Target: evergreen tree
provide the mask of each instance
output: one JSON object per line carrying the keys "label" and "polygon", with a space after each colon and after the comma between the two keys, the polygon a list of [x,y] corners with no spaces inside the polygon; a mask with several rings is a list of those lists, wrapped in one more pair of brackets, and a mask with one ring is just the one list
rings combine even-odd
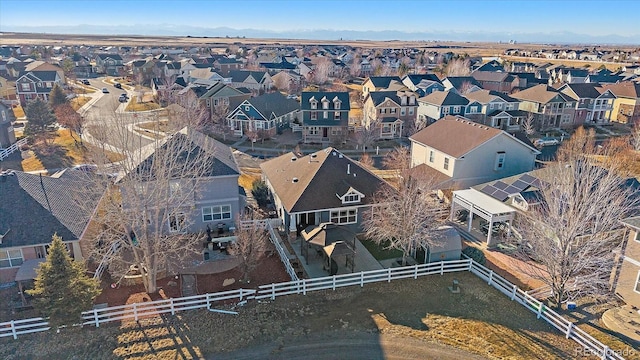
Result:
{"label": "evergreen tree", "polygon": [[51,108],[55,109],[57,106],[68,103],[67,97],[66,96],[61,87],[57,84],[55,84],[50,92],[49,101]]}
{"label": "evergreen tree", "polygon": [[100,287],[98,281],[86,276],[83,263],[74,261],[68,253],[66,246],[58,235],[54,235],[46,260],[37,270],[34,289],[25,291],[34,297],[34,307],[45,317],[49,317],[49,324],[54,328],[64,325],[71,325],[82,322],[81,312],[91,308],[94,300],[100,293]]}
{"label": "evergreen tree", "polygon": [[25,114],[28,121],[25,130],[25,135],[34,138],[43,138],[46,144],[47,137],[51,132],[55,131],[56,118],[48,103],[38,98],[28,103],[25,109]]}

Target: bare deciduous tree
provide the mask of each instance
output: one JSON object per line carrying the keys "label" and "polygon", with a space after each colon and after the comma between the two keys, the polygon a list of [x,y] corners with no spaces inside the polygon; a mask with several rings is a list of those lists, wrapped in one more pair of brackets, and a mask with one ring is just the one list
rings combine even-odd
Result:
{"label": "bare deciduous tree", "polygon": [[320,85],[325,83],[329,80],[329,76],[334,63],[328,58],[321,58],[315,65],[313,72],[313,79],[315,83]]}
{"label": "bare deciduous tree", "polygon": [[261,223],[257,222],[251,217],[241,217],[236,226],[236,239],[229,250],[230,254],[239,258],[240,262],[240,267],[243,274],[243,281],[247,283],[250,281],[250,273],[255,270],[265,256],[269,243],[267,230]]}
{"label": "bare deciduous tree", "polygon": [[585,156],[589,156],[596,153],[595,136],[595,132],[593,128],[587,130],[581,126],[574,133],[569,140],[565,141],[559,149],[558,148],[557,157],[558,161],[572,161],[585,158]]}
{"label": "bare deciduous tree", "polygon": [[632,146],[635,151],[640,151],[640,122],[636,122],[633,127],[632,129],[631,138],[631,142]]}
{"label": "bare deciduous tree", "polygon": [[373,160],[369,154],[365,152],[361,157],[358,162],[365,168],[370,170],[375,168]]}
{"label": "bare deciduous tree", "polygon": [[528,262],[520,266],[522,271],[533,278],[543,282],[551,288],[551,300],[558,308],[563,302],[585,295],[597,295],[607,291],[607,285],[613,261],[613,249],[618,246],[622,238],[619,220],[625,217],[636,204],[636,195],[625,183],[625,179],[588,160],[583,159],[565,163],[554,163],[539,174],[539,204],[531,206],[519,217],[516,227],[526,244],[518,255],[525,260],[535,259],[537,263]]}
{"label": "bare deciduous tree", "polygon": [[530,135],[534,134],[535,130],[534,123],[534,115],[531,113],[529,113],[524,120],[522,124],[522,128],[526,135]]}
{"label": "bare deciduous tree", "polygon": [[361,65],[362,61],[360,56],[356,54],[349,66],[349,74],[354,77],[357,77],[361,75]]}
{"label": "bare deciduous tree", "polygon": [[446,76],[466,76],[470,75],[471,71],[470,67],[470,63],[468,59],[463,59],[457,58],[459,59],[453,59],[447,64],[446,71]]}
{"label": "bare deciduous tree", "polygon": [[[158,276],[164,272],[177,272],[186,259],[196,254],[204,238],[202,232],[193,227],[193,219],[201,215],[196,213],[196,203],[201,197],[213,165],[216,149],[212,139],[202,134],[186,128],[166,138],[157,140],[141,148],[140,139],[128,130],[126,120],[117,118],[108,126],[93,126],[91,132],[97,137],[109,137],[126,157],[123,161],[119,162],[120,174],[114,184],[110,180],[98,178],[95,185],[85,191],[105,191],[90,227],[93,244],[92,255],[98,262],[106,258],[112,278],[120,279],[133,269],[141,273],[146,292],[156,293]],[[98,134],[104,132],[111,134]]]}
{"label": "bare deciduous tree", "polygon": [[444,220],[442,216],[443,206],[434,195],[435,183],[432,179],[422,176],[412,176],[410,171],[406,171],[400,176],[397,188],[386,186],[379,190],[374,196],[374,206],[364,214],[363,228],[367,237],[377,243],[391,249],[397,249],[403,252],[402,264],[405,265],[407,256],[415,255],[415,251],[422,247],[427,248],[438,244],[440,240],[436,229],[442,225]]}
{"label": "bare deciduous tree", "polygon": [[80,136],[80,144],[82,144],[82,135],[85,123],[84,118],[73,109],[70,104],[66,103],[58,106],[55,108],[54,113],[59,124],[69,129],[69,133],[73,138],[73,130]]}
{"label": "bare deciduous tree", "polygon": [[411,162],[411,158],[409,149],[405,147],[397,147],[385,155],[382,162],[385,169],[394,170],[398,170],[400,174],[407,172],[410,168]]}

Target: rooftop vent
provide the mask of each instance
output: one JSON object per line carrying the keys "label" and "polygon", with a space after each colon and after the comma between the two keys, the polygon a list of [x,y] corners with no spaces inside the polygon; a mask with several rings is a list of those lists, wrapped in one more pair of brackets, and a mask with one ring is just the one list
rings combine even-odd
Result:
{"label": "rooftop vent", "polygon": [[293,162],[297,160],[297,157],[293,156],[291,159],[292,163]]}
{"label": "rooftop vent", "polygon": [[300,180],[296,177],[295,177],[292,179],[292,183],[296,183]]}
{"label": "rooftop vent", "polygon": [[310,158],[316,158],[317,156],[317,154],[316,153],[312,153],[311,155],[310,153]]}

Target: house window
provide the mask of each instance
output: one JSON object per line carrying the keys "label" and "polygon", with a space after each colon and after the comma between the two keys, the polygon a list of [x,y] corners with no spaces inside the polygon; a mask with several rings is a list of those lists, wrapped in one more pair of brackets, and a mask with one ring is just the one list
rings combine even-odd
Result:
{"label": "house window", "polygon": [[186,215],[183,213],[174,213],[169,215],[169,220],[168,218],[169,226],[169,231],[172,232],[182,232],[186,231]]}
{"label": "house window", "polygon": [[340,113],[339,111],[335,111],[334,114],[334,119],[336,120],[340,120]]}
{"label": "house window", "polygon": [[208,222],[216,220],[231,219],[232,214],[231,213],[231,205],[220,205],[218,206],[213,206],[203,207],[202,210],[203,222]]}
{"label": "house window", "polygon": [[329,107],[329,103],[330,102],[326,101],[321,102],[323,103],[322,108],[324,109],[328,109]]}
{"label": "house window", "polygon": [[337,224],[352,224],[357,222],[357,209],[344,209],[346,210],[330,211],[330,222]]}
{"label": "house window", "polygon": [[446,115],[447,114],[449,114],[450,108],[448,107],[443,107],[442,109],[442,113]]}
{"label": "house window", "polygon": [[342,203],[353,203],[360,202],[360,195],[358,194],[348,194],[343,197]]}
{"label": "house window", "polygon": [[334,108],[337,110],[341,108],[341,101],[335,101],[334,104]]}
{"label": "house window", "polygon": [[310,114],[310,119],[313,120],[317,120],[317,111],[312,111]]}
{"label": "house window", "polygon": [[206,106],[209,107],[210,107],[211,104],[210,99],[207,99],[206,102]]}
{"label": "house window", "polygon": [[311,101],[310,103],[311,105],[311,109],[317,109],[317,101],[313,100],[315,101]]}
{"label": "house window", "polygon": [[323,113],[323,117],[324,119],[328,119],[328,111],[324,111]]}
{"label": "house window", "polygon": [[0,250],[0,268],[6,268],[17,267],[23,264],[23,257],[21,249],[16,249],[14,250]]}
{"label": "house window", "polygon": [[469,113],[472,114],[476,114],[477,112],[477,107],[475,106],[473,106],[469,108]]}
{"label": "house window", "polygon": [[640,293],[640,272],[639,270],[638,274],[634,288],[634,290],[635,292]]}
{"label": "house window", "polygon": [[340,127],[333,127],[332,126],[331,131],[332,136],[337,136],[342,134],[342,131]]}
{"label": "house window", "polygon": [[454,106],[453,113],[454,111],[454,114],[460,113],[460,111],[461,107],[459,106]]}
{"label": "house window", "polygon": [[494,170],[500,170],[504,168],[505,156],[506,156],[505,152],[498,152],[496,155]]}
{"label": "house window", "polygon": [[28,83],[21,83],[21,90],[24,91],[29,91],[30,89],[30,84]]}
{"label": "house window", "polygon": [[390,108],[390,112],[391,114],[395,114],[397,111],[397,109],[395,108]]}
{"label": "house window", "polygon": [[245,111],[250,111],[250,106],[248,105],[246,106],[245,107]]}
{"label": "house window", "polygon": [[448,170],[449,168],[449,159],[450,158],[446,157],[444,159],[444,166],[443,166],[445,170]]}
{"label": "house window", "polygon": [[318,135],[319,132],[319,128],[317,127],[309,127],[308,130],[308,134],[311,135]]}
{"label": "house window", "polygon": [[414,107],[413,109],[412,107],[408,109],[408,113],[409,115],[413,115],[414,113]]}
{"label": "house window", "polygon": [[493,110],[494,109],[494,105],[496,105],[492,103],[490,104],[489,105],[489,109]]}
{"label": "house window", "polygon": [[432,163],[434,162],[434,152],[432,149],[429,154],[429,162]]}
{"label": "house window", "polygon": [[405,116],[406,112],[406,110],[404,107],[402,108],[401,109],[400,115],[402,116]]}

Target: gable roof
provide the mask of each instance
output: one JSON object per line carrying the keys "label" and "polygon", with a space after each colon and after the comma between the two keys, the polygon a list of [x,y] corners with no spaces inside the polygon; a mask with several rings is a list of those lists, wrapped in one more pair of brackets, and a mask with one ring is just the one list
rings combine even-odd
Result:
{"label": "gable roof", "polygon": [[598,90],[599,84],[589,83],[571,83],[563,86],[563,88],[567,88],[571,90],[578,98],[574,100],[587,98],[592,99],[598,98],[602,94]]}
{"label": "gable roof", "polygon": [[418,101],[430,104],[441,106],[448,106],[452,105],[454,106],[458,105],[465,106],[469,103],[469,100],[453,91],[448,90],[446,91],[435,91],[423,97],[418,99]]}
{"label": "gable roof", "polygon": [[420,143],[433,148],[455,158],[459,158],[490,139],[503,133],[502,130],[497,129],[469,121],[462,117],[448,116],[428,126],[410,137],[410,140]]}
{"label": "gable roof", "polygon": [[67,241],[79,239],[90,218],[92,209],[97,205],[98,198],[82,197],[86,206],[78,206],[77,200],[71,194],[77,193],[77,189],[87,186],[86,179],[74,178],[68,178],[60,179],[16,171],[12,171],[10,175],[0,177],[0,222],[0,233],[6,235],[2,240],[1,248],[32,245],[50,243],[52,236],[56,233]]}
{"label": "gable roof", "polygon": [[446,78],[442,81],[444,85],[445,80],[446,81],[454,88],[457,90],[461,89],[462,87],[465,83],[469,83],[478,87],[481,88],[481,86],[476,79],[471,76],[464,76],[462,77],[448,77]]}
{"label": "gable roof", "polygon": [[121,56],[118,54],[97,54],[97,55],[101,60],[105,60],[109,58],[116,60],[122,61],[123,60]]}
{"label": "gable roof", "polygon": [[640,98],[640,83],[632,82],[622,82],[615,84],[602,84],[602,89],[606,90],[610,90],[612,93],[618,97],[622,97],[636,99]]}
{"label": "gable roof", "polygon": [[371,204],[373,194],[383,186],[389,186],[386,182],[361,166],[355,161],[349,158],[334,148],[330,147],[305,156],[299,157],[291,152],[261,164],[261,170],[282,202],[283,206],[288,213],[300,212],[344,207],[339,197],[347,193],[351,188],[365,195],[360,203],[349,205]]}
{"label": "gable roof", "polygon": [[403,80],[408,78],[408,79],[412,84],[417,85],[422,81],[424,80],[433,81],[439,83],[441,83],[440,79],[434,74],[409,74],[411,75],[406,75],[404,79]]}
{"label": "gable roof", "polygon": [[[318,102],[320,104],[322,99],[325,98],[329,101],[329,110],[333,110],[333,101],[336,97],[341,102],[339,111],[346,111],[350,110],[350,105],[349,96],[348,92],[302,92],[301,97],[301,101],[300,105],[302,110],[311,110],[310,99],[315,98]],[[321,105],[319,108],[314,110],[322,110]]]}
{"label": "gable roof", "polygon": [[[263,120],[270,120],[272,112],[277,117],[287,114],[299,109],[299,105],[297,101],[292,99],[287,98],[279,92],[274,92],[261,95],[244,101],[250,104],[264,117]],[[241,107],[242,103],[238,106]]]}
{"label": "gable roof", "polygon": [[557,97],[564,102],[567,100],[567,95],[561,93],[552,87],[544,84],[540,84],[530,88],[525,89],[511,95],[514,98],[522,100],[530,101],[538,103],[545,104],[553,100]]}
{"label": "gable roof", "polygon": [[240,83],[245,81],[249,76],[253,77],[258,83],[265,77],[267,73],[263,71],[258,71],[238,70],[229,71],[229,76],[232,80],[232,82],[236,82]]}
{"label": "gable roof", "polygon": [[[511,81],[514,79],[510,74],[506,72],[486,71],[475,71],[470,75],[478,81],[500,82]],[[511,79],[507,78],[511,77]]]}
{"label": "gable roof", "polygon": [[370,77],[369,79],[376,88],[388,88],[392,81],[402,82],[401,81],[401,79],[397,76],[373,76],[375,77]]}
{"label": "gable roof", "polygon": [[[371,98],[375,106],[382,104],[387,98],[394,102],[400,106],[401,104],[401,100],[399,95],[406,94],[406,96],[416,96],[412,91],[401,92],[397,91],[372,91],[367,94],[367,97]],[[417,106],[417,102],[413,105],[402,105],[405,106]]]}
{"label": "gable roof", "polygon": [[476,101],[482,104],[485,104],[497,99],[501,99],[507,102],[518,102],[518,100],[513,98],[506,94],[499,92],[491,90],[478,90],[466,94],[463,96],[470,100]]}

